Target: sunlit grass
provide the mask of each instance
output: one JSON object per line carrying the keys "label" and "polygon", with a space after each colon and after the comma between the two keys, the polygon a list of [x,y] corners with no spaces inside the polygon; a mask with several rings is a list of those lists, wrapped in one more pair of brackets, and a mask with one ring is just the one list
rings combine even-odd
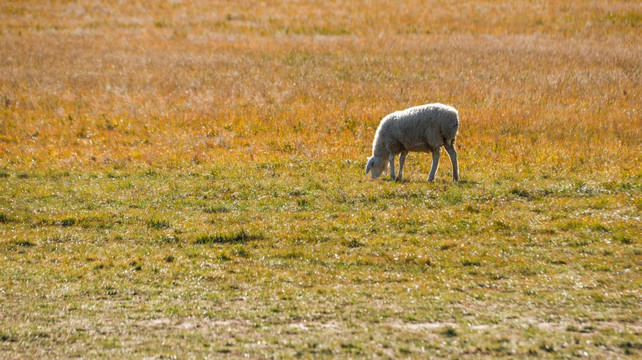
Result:
{"label": "sunlit grass", "polygon": [[[0,357],[143,357],[148,356],[205,357],[573,357],[617,358],[640,355],[641,222],[640,6],[633,2],[406,2],[342,3],[314,2],[165,2],[80,4],[33,1],[0,5],[0,337]],[[409,154],[403,181],[371,180],[363,174],[378,121],[389,112],[427,102],[445,102],[459,109],[462,124],[457,143],[463,181],[451,182],[449,162],[443,160],[435,183],[426,182],[431,159],[425,154]]]}

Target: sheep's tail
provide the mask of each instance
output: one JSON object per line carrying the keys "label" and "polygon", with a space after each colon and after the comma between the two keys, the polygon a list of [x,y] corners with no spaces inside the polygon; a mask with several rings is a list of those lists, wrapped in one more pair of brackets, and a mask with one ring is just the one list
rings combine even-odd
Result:
{"label": "sheep's tail", "polygon": [[460,118],[459,120],[459,115],[457,110],[453,108],[454,112],[455,121],[454,124],[454,129],[457,130],[459,126]]}
{"label": "sheep's tail", "polygon": [[455,146],[456,140],[458,133],[459,125],[460,121],[459,116],[457,110],[455,113],[454,133],[454,135],[451,141],[451,146]]}
{"label": "sheep's tail", "polygon": [[457,111],[455,110],[453,114],[453,118],[449,121],[450,125],[448,130],[446,130],[446,138],[454,143],[454,139],[455,139],[458,133],[459,125],[459,117]]}

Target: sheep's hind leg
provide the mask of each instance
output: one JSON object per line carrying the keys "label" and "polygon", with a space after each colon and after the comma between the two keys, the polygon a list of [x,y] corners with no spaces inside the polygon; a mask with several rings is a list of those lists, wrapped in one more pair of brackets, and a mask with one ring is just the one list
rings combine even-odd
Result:
{"label": "sheep's hind leg", "polygon": [[439,164],[440,156],[440,148],[438,148],[432,152],[432,167],[429,176],[428,181],[431,182],[433,181]]}
{"label": "sheep's hind leg", "polygon": [[454,181],[459,181],[458,166],[457,153],[453,143],[451,142],[450,144],[445,146],[447,152],[450,158],[452,164],[453,170],[453,177]]}
{"label": "sheep's hind leg", "polygon": [[399,161],[399,169],[397,177],[397,181],[401,181],[402,179],[402,177],[403,169],[406,157],[408,155],[408,151],[405,151],[401,153]]}
{"label": "sheep's hind leg", "polygon": [[391,180],[395,180],[395,174],[394,161],[395,155],[391,153],[389,156],[390,172],[390,176]]}

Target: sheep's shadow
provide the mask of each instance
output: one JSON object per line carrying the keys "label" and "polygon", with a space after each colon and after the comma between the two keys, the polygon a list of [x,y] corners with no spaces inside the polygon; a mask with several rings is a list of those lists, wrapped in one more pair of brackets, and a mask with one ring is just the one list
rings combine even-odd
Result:
{"label": "sheep's shadow", "polygon": [[465,187],[475,187],[481,184],[480,182],[472,180],[466,179],[461,179],[457,181],[442,179],[436,179],[431,182],[426,179],[419,180],[417,179],[413,180],[413,179],[404,178],[401,180],[394,179],[394,180],[388,177],[381,180],[391,183],[401,183],[399,184],[408,183],[413,183],[436,184],[451,184],[456,186]]}
{"label": "sheep's shadow", "polygon": [[461,179],[459,180],[454,183],[460,186],[469,186],[471,187],[480,185],[481,183],[477,181],[467,179],[461,180]]}
{"label": "sheep's shadow", "polygon": [[388,177],[386,178],[384,178],[383,181],[393,183],[410,183],[411,181],[405,178],[401,180],[396,179],[392,179]]}

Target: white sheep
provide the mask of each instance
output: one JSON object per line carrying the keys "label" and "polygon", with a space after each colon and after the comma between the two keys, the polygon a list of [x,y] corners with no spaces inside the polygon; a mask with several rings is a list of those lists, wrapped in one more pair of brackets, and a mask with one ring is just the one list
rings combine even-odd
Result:
{"label": "white sheep", "polygon": [[[436,103],[413,107],[408,109],[391,113],[382,119],[376,132],[373,143],[373,155],[367,160],[366,173],[370,172],[373,179],[378,178],[386,169],[389,161],[390,167],[390,176],[392,180],[402,180],[404,162],[409,151],[432,152],[432,167],[427,181],[433,181],[438,167],[440,156],[440,148],[444,146],[450,158],[453,168],[453,178],[456,182],[459,178],[458,171],[457,153],[454,144],[459,125],[458,113],[456,109],[450,106]],[[395,178],[394,161],[396,154],[400,154],[398,174]]]}

